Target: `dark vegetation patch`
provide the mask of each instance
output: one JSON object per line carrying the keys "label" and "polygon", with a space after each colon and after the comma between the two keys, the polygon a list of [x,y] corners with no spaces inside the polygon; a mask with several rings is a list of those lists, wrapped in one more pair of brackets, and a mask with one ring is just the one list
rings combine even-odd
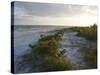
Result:
{"label": "dark vegetation patch", "polygon": [[91,69],[95,68],[93,69],[97,68],[97,49],[95,48],[96,49],[88,48],[81,48],[80,51],[82,53],[84,61],[86,62],[86,68],[90,69],[93,68]]}
{"label": "dark vegetation patch", "polygon": [[89,40],[94,41],[98,40],[97,39],[97,25],[95,24],[93,25],[92,25],[88,27],[76,27],[70,28],[74,31],[77,31],[79,33],[76,35],[84,37]]}
{"label": "dark vegetation patch", "polygon": [[23,65],[23,61],[25,64],[30,64],[34,67],[32,68],[34,73],[34,68],[38,68],[38,72],[51,71],[61,71],[68,70],[72,69],[72,66],[70,62],[66,60],[65,60],[63,55],[64,51],[62,49],[61,53],[59,50],[60,44],[61,39],[62,41],[62,37],[64,34],[64,30],[61,30],[57,31],[54,35],[50,35],[46,36],[40,35],[40,37],[41,37],[37,43],[38,44],[33,45],[29,44],[29,48],[30,46],[32,50],[31,51],[29,54],[26,54],[22,56],[22,61],[21,61]]}

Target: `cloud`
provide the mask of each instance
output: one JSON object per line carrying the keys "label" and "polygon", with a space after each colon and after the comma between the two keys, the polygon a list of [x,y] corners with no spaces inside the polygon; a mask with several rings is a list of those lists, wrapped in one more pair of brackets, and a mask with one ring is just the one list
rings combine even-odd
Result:
{"label": "cloud", "polygon": [[[33,3],[29,2],[15,2],[14,6],[15,12],[14,10],[15,19],[14,17],[15,24],[24,24],[22,25],[27,24],[53,24],[51,25],[58,24],[64,24],[62,25],[68,24],[72,25],[73,24],[77,24],[76,22],[80,21],[79,22],[79,24],[89,24],[88,21],[87,22],[85,18],[89,17],[87,18],[90,18],[87,20],[92,21],[94,21],[90,23],[92,23],[96,22],[97,18],[96,20],[97,16],[97,8],[96,6],[76,5],[61,4],[45,3],[35,3],[31,2]],[[85,23],[86,22],[88,23]]]}

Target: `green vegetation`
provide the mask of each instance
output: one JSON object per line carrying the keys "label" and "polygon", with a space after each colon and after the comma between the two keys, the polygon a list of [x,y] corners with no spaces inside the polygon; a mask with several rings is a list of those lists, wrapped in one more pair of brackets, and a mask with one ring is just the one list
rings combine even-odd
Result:
{"label": "green vegetation", "polygon": [[85,66],[89,69],[93,68],[97,68],[97,50],[96,49],[88,48],[82,48],[81,50],[80,48],[82,55],[83,53],[83,58],[85,61],[87,66]]}
{"label": "green vegetation", "polygon": [[61,53],[59,50],[60,44],[61,39],[62,41],[62,37],[64,34],[64,30],[59,30],[58,32],[53,35],[50,35],[46,36],[40,35],[40,37],[41,37],[37,43],[38,44],[33,45],[29,44],[29,47],[31,47],[32,51],[29,53],[22,56],[23,60],[22,59],[22,63],[24,62],[26,64],[31,64],[34,68],[34,66],[37,67],[38,67],[39,72],[46,71],[57,71],[66,70],[70,70],[72,67],[71,63],[68,61],[64,59],[63,55],[65,51],[63,49]]}
{"label": "green vegetation", "polygon": [[49,56],[47,60],[42,64],[42,66],[45,72],[46,71],[59,71],[70,70],[72,66],[69,61],[66,61],[62,56],[58,57],[55,57]]}
{"label": "green vegetation", "polygon": [[[75,64],[70,64],[72,63],[68,60],[65,60],[63,55],[66,51],[67,50],[63,49],[60,51],[59,49],[61,45],[60,44],[61,40],[62,42],[62,38],[64,34],[64,32],[71,32],[75,31],[76,32],[77,30],[78,34],[76,35],[84,37],[89,40],[96,43],[97,37],[97,25],[95,24],[93,25],[89,27],[79,27],[65,28],[61,30],[56,30],[54,34],[52,35],[50,35],[46,36],[41,34],[40,37],[40,38],[36,44],[35,45],[29,44],[30,49],[31,47],[31,52],[23,55],[22,58],[22,60],[20,65],[21,65],[22,68],[23,66],[21,64],[25,64],[25,65],[27,64],[32,66],[30,67],[34,67],[32,68],[33,72],[36,67],[36,70],[37,68],[36,73],[38,69],[38,72],[57,71],[72,70],[77,68]],[[86,65],[88,69],[95,68],[97,67],[97,49],[96,47],[94,48],[95,47],[91,48],[85,48],[85,47],[83,48],[79,47],[82,48],[78,51],[81,51],[83,58],[86,63]]]}
{"label": "green vegetation", "polygon": [[[85,61],[88,69],[95,68],[97,67],[97,47],[94,46],[93,48],[85,48],[85,47],[80,49],[82,54],[83,54],[83,58]],[[97,25],[95,24],[93,25],[92,25],[88,27],[76,27],[70,28],[74,31],[77,31],[79,33],[76,35],[83,37],[84,37],[89,40],[95,43],[97,42]]]}
{"label": "green vegetation", "polygon": [[73,30],[78,32],[78,36],[80,36],[84,37],[89,40],[94,41],[98,40],[97,39],[97,25],[95,24],[89,27],[76,27],[70,28]]}

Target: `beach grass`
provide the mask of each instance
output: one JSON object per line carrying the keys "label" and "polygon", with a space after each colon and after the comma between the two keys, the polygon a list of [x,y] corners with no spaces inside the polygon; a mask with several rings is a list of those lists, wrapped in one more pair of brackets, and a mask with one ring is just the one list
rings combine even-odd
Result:
{"label": "beach grass", "polygon": [[79,33],[76,35],[84,37],[89,40],[94,41],[98,40],[97,39],[97,25],[95,24],[87,27],[76,27],[70,28],[74,31],[77,31]]}
{"label": "beach grass", "polygon": [[58,32],[53,35],[43,36],[39,36],[41,37],[35,45],[28,44],[30,45],[28,46],[32,49],[30,53],[28,54],[24,54],[22,57],[23,61],[22,59],[22,62],[26,62],[26,64],[30,64],[34,66],[36,65],[36,67],[39,67],[39,72],[46,71],[57,71],[70,70],[72,67],[71,63],[69,61],[65,60],[63,54],[59,51],[60,43],[62,39],[63,34],[64,36],[64,32],[63,30],[59,30]]}

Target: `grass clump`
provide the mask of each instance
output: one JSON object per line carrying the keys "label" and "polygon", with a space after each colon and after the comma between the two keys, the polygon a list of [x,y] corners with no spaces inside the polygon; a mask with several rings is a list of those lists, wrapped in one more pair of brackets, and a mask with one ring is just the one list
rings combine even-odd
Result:
{"label": "grass clump", "polygon": [[59,71],[70,70],[72,66],[70,63],[71,62],[65,61],[66,60],[62,57],[59,58],[50,56],[49,57],[48,56],[46,60],[42,65],[43,68],[44,66],[44,71]]}
{"label": "grass clump", "polygon": [[31,65],[36,67],[37,68],[38,66],[38,72],[51,71],[56,71],[65,70],[69,70],[73,67],[72,66],[70,62],[65,60],[62,53],[59,51],[60,43],[61,39],[62,41],[62,36],[64,35],[64,31],[63,30],[59,30],[58,32],[53,35],[43,36],[42,37],[40,36],[41,37],[37,43],[38,44],[33,45],[29,44],[29,47],[33,50],[28,54],[26,54],[21,57],[23,57],[23,61],[21,62],[27,62],[27,64],[31,64]]}
{"label": "grass clump", "polygon": [[95,24],[89,27],[76,27],[70,28],[73,30],[78,32],[78,36],[80,36],[84,37],[89,40],[94,41],[98,40],[97,39],[97,25]]}
{"label": "grass clump", "polygon": [[88,69],[95,68],[97,68],[97,49],[87,48],[83,48],[82,50],[81,48],[82,55],[83,53],[83,58],[85,61]]}

